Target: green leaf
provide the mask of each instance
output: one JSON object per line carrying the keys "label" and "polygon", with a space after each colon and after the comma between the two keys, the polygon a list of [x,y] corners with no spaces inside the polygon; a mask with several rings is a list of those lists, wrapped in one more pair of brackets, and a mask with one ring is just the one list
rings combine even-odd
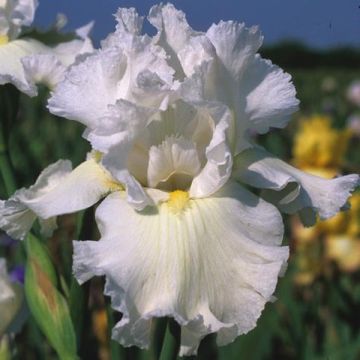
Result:
{"label": "green leaf", "polygon": [[32,314],[40,328],[50,343],[56,351],[61,360],[69,360],[77,359],[76,350],[76,340],[73,325],[71,321],[69,309],[64,297],[57,289],[57,281],[56,274],[47,252],[39,240],[32,235],[29,235],[26,241],[27,261],[25,279],[25,291],[28,304]]}

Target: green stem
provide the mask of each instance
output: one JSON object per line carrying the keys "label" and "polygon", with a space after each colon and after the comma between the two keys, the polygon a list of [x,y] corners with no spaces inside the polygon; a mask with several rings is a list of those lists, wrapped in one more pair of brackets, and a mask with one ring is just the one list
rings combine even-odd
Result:
{"label": "green stem", "polygon": [[126,359],[126,350],[120,346],[117,342],[111,339],[111,331],[115,324],[114,318],[113,311],[110,304],[107,304],[106,307],[108,322],[108,329],[110,341],[110,356],[111,360],[119,360]]}
{"label": "green stem", "polygon": [[[82,286],[79,285],[76,279],[72,276],[71,280],[69,304],[71,316],[75,331],[79,353],[82,354],[84,345],[86,346],[88,332],[87,328],[84,332],[85,325],[90,325],[90,316],[87,305],[90,287],[88,282]],[[75,238],[82,239],[89,237],[92,230],[93,218],[93,209],[89,209],[79,213],[77,219]]]}
{"label": "green stem", "polygon": [[1,127],[0,130],[0,170],[4,183],[6,191],[8,196],[12,195],[16,190],[16,183],[10,158],[9,152],[8,150],[6,141],[3,133],[3,129]]}
{"label": "green stem", "polygon": [[176,360],[179,351],[180,345],[180,326],[172,319],[168,319],[168,325],[166,331],[160,356],[159,360]]}
{"label": "green stem", "polygon": [[168,322],[166,318],[154,318],[152,321],[152,333],[150,349],[150,359],[155,360],[159,359],[161,352],[164,340],[165,332],[166,334],[167,322]]}
{"label": "green stem", "polygon": [[6,191],[8,196],[12,195],[17,189],[9,152],[8,141],[11,126],[12,126],[18,114],[19,102],[19,92],[13,85],[6,85],[4,86],[0,86],[0,170],[4,183]]}

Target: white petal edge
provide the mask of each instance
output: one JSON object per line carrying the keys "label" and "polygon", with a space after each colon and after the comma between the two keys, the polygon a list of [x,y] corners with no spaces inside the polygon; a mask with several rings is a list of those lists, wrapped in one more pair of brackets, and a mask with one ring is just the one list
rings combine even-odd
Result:
{"label": "white petal edge", "polygon": [[[53,90],[59,82],[63,80],[66,69],[66,67],[59,61],[55,55],[51,54],[34,54],[22,58],[21,61],[23,65],[25,74],[27,81],[31,84],[42,84],[46,86],[51,90]],[[36,90],[36,96],[37,94],[37,88]]]}
{"label": "white petal edge", "polygon": [[217,24],[213,24],[207,31],[206,35],[210,40],[215,48],[217,55],[226,69],[228,70],[232,78],[239,82],[246,68],[248,62],[256,53],[262,44],[263,38],[257,26],[246,28],[244,23],[239,23],[232,21],[221,21]]}
{"label": "white petal edge", "polygon": [[36,88],[33,83],[29,83],[25,73],[21,62],[21,58],[34,54],[42,54],[51,53],[51,49],[37,41],[32,39],[21,39],[12,41],[4,45],[0,46],[0,85],[10,83],[17,87],[21,91],[30,96],[35,96],[37,92]]}
{"label": "white petal edge", "polygon": [[193,180],[189,191],[191,198],[200,198],[210,196],[221,188],[228,180],[230,178],[233,162],[231,150],[229,144],[229,134],[232,118],[228,108],[224,106],[219,106],[219,104],[206,104],[204,108],[214,120],[214,130],[212,139],[206,149],[206,154],[207,162],[201,171]]}
{"label": "white petal edge", "polygon": [[[41,173],[36,182],[36,183],[27,189],[24,188],[17,191],[6,201],[0,201],[0,228],[13,238],[19,240],[23,240],[31,228],[37,216],[27,205],[27,198],[31,198],[35,199],[40,197],[50,191],[60,183],[72,170],[72,166],[70,161],[60,160],[55,163],[50,165]],[[52,219],[51,221],[46,221],[40,220],[42,231],[45,236],[51,236],[52,232],[56,227],[56,219]]]}
{"label": "white petal edge", "polygon": [[20,201],[30,209],[38,216],[43,219],[48,219],[55,216],[71,213],[88,208],[93,205],[111,191],[122,189],[122,186],[114,180],[108,172],[94,159],[90,158],[78,166],[70,173],[58,184],[46,193],[35,196],[30,191],[25,191],[21,194]]}
{"label": "white petal edge", "polygon": [[[343,176],[329,180],[308,174],[287,164],[261,148],[254,148],[246,150],[238,155],[235,159],[233,175],[234,178],[254,187],[264,189],[270,189],[263,193],[266,199],[276,204],[281,211],[291,214],[306,208],[313,208],[319,215],[321,219],[326,219],[332,217],[344,207],[351,193],[359,183],[359,176],[354,174]],[[306,225],[310,225],[314,222],[314,218],[308,220]]]}
{"label": "white petal edge", "polygon": [[291,76],[275,65],[269,60],[262,59],[258,53],[250,63],[242,79],[242,85],[241,93],[246,95],[246,103],[245,112],[249,120],[249,125],[250,129],[261,134],[268,132],[271,127],[277,128],[281,128],[285,127],[290,119],[290,115],[298,110],[299,101],[296,97],[296,90],[291,80]]}

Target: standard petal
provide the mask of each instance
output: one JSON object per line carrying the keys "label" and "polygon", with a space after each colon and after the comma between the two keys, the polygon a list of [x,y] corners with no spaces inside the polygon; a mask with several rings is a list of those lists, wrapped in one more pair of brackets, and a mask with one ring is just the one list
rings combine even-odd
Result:
{"label": "standard petal", "polygon": [[150,10],[148,18],[149,22],[158,30],[158,33],[154,40],[156,44],[162,47],[166,52],[169,58],[169,65],[175,70],[177,78],[181,78],[185,75],[183,69],[178,57],[178,53],[186,46],[192,37],[200,34],[192,29],[187,22],[185,15],[182,11],[178,10],[171,4],[167,4],[165,5],[162,4],[153,6]]}
{"label": "standard petal", "polygon": [[49,100],[48,107],[52,113],[73,120],[77,120],[92,129],[100,128],[102,124],[101,119],[107,116],[111,112],[110,107],[115,105],[119,100],[135,102],[139,106],[159,108],[166,107],[168,94],[172,85],[172,69],[166,65],[165,55],[156,50],[150,43],[138,41],[127,48],[118,46],[109,47],[95,52],[71,67],[67,73],[64,81],[59,84]]}
{"label": "standard petal", "polygon": [[229,142],[228,135],[231,122],[231,115],[228,109],[224,106],[215,105],[208,104],[207,109],[209,113],[214,120],[214,127],[215,127],[212,138],[206,149],[206,154],[207,162],[201,171],[193,180],[190,189],[190,193],[191,197],[197,198],[209,196],[217,191],[227,182],[231,175],[232,165],[233,162],[231,150],[229,146]]}
{"label": "standard petal", "polygon": [[193,38],[188,44],[189,55],[180,54],[185,65],[187,57],[192,61],[192,47],[196,46],[197,52],[201,54],[202,62],[195,62],[198,66],[188,73],[193,75],[183,83],[185,97],[188,92],[192,96],[199,97],[211,101],[219,101],[225,104],[232,110],[234,118],[233,131],[233,138],[235,153],[238,153],[249,146],[248,137],[248,131],[255,131],[263,134],[271,127],[284,127],[292,113],[297,110],[298,103],[294,86],[291,82],[291,77],[269,61],[263,59],[256,53],[262,42],[262,36],[256,27],[246,28],[244,24],[228,21],[213,25],[206,33],[207,42],[203,39]]}
{"label": "standard petal", "polygon": [[[128,168],[129,158],[129,153],[133,145],[133,141],[146,126],[149,121],[150,116],[155,112],[151,109],[145,108],[123,100],[118,100],[114,106],[109,106],[108,116],[102,117],[99,122],[103,125],[93,130],[88,129],[84,135],[91,143],[94,149],[103,152],[102,163],[107,170],[111,173],[114,178],[125,186],[128,196],[128,200],[136,209],[140,210],[153,203],[140,184],[130,172]],[[132,164],[136,167],[139,166],[138,162]]]}
{"label": "standard petal", "polygon": [[298,110],[299,101],[296,97],[296,91],[291,79],[290,75],[277,66],[272,64],[271,61],[263,59],[257,54],[252,60],[242,78],[240,94],[246,97],[246,101],[245,112],[249,120],[249,128],[254,131],[261,134],[266,133],[271,127],[282,128],[286,126],[290,118],[291,114]]}
{"label": "standard petal", "polygon": [[108,105],[116,103],[116,89],[118,81],[126,67],[126,60],[121,52],[115,49],[107,49],[109,50],[95,52],[78,64],[71,67],[68,72],[64,81],[59,84],[49,100],[48,105],[49,110],[56,115],[65,117],[72,120],[76,120],[92,128],[96,126],[98,119],[102,118],[106,113]]}
{"label": "standard petal", "polygon": [[[318,213],[321,219],[326,219],[335,215],[346,203],[351,193],[359,183],[359,176],[354,174],[340,177],[329,180],[305,173],[283,162],[261,148],[249,149],[239,154],[236,158],[234,167],[233,177],[250,185],[257,188],[268,189],[263,195],[267,200],[276,204],[282,212],[293,213],[307,208],[311,208]],[[315,222],[316,217],[310,214],[310,218],[305,222],[309,226]],[[306,215],[303,211],[302,215],[306,217]]]}
{"label": "standard petal", "polygon": [[218,56],[224,66],[231,75],[237,80],[239,80],[245,71],[248,61],[256,54],[262,43],[263,37],[257,27],[246,28],[244,23],[239,23],[231,21],[220,21],[219,24],[213,24],[209,29],[206,34],[214,46]]}
{"label": "standard petal", "polygon": [[138,14],[134,8],[119,8],[115,16],[117,23],[115,32],[110,34],[106,39],[101,42],[102,48],[105,48],[115,46],[123,46],[124,43],[131,41],[134,37],[139,36],[140,38],[144,18]]}
{"label": "standard petal", "polygon": [[10,83],[17,87],[21,91],[30,96],[36,95],[37,90],[33,83],[28,81],[20,58],[34,54],[43,54],[50,53],[51,49],[35,40],[29,39],[22,39],[20,40],[15,40],[0,46],[0,85]]}
{"label": "standard petal", "polygon": [[258,198],[237,184],[230,184],[212,198],[189,200],[181,210],[172,203],[174,197],[156,207],[148,208],[141,212],[134,211],[127,203],[122,192],[110,194],[97,209],[96,217],[102,240],[74,242],[74,274],[81,283],[96,275],[106,275],[106,293],[112,297],[112,306],[123,314],[123,319],[114,327],[113,338],[126,346],[136,345],[142,347],[148,347],[152,317],[172,316],[182,327],[182,354],[194,354],[200,341],[208,333],[218,332],[218,342],[222,345],[233,340],[238,335],[247,332],[253,328],[265,305],[274,292],[278,277],[288,257],[288,249],[280,246],[283,233],[282,219],[275,207]]}
{"label": "standard petal", "polygon": [[[6,201],[0,201],[0,228],[4,230],[8,235],[15,239],[23,240],[31,228],[37,216],[29,207],[27,204],[27,198],[37,198],[42,196],[53,189],[55,187],[71,172],[72,167],[70,161],[59,160],[59,161],[49,166],[42,172],[34,185],[27,189],[21,189],[17,191]],[[56,222],[54,218],[50,221],[40,221],[42,230],[45,236],[50,236],[56,227]]]}
{"label": "standard petal", "polygon": [[130,173],[127,167],[127,158],[131,144],[130,142],[126,142],[124,141],[110,149],[108,153],[104,155],[102,163],[109,171],[114,177],[116,179],[122,183],[126,189],[128,202],[136,209],[139,210],[145,209],[144,208],[149,205],[153,205],[153,201],[151,199],[147,194],[141,185]]}
{"label": "standard petal", "polygon": [[195,143],[180,136],[172,136],[166,138],[160,145],[156,146],[153,145],[149,150],[148,177],[148,185],[152,188],[156,188],[161,183],[165,184],[169,180],[171,181],[171,185],[178,189],[186,189],[193,176],[197,175],[201,166]]}
{"label": "standard petal", "polygon": [[48,219],[55,216],[75,212],[90,207],[111,191],[117,190],[122,188],[100,164],[92,158],[88,159],[77,167],[70,173],[65,176],[60,183],[44,192],[39,194],[26,190],[17,198],[38,216],[43,219]]}

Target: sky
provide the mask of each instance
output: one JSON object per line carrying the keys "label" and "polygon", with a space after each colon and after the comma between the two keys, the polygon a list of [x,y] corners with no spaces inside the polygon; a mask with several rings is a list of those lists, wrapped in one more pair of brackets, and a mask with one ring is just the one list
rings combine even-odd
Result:
{"label": "sky", "polygon": [[[265,37],[264,44],[269,45],[285,40],[292,39],[299,40],[312,47],[327,48],[348,45],[360,48],[360,0],[245,0],[175,0],[171,2],[177,7],[185,11],[188,21],[194,29],[205,31],[212,23],[216,23],[221,20],[233,20],[244,22],[247,26],[258,25]],[[135,7],[141,15],[146,15],[151,6],[157,3],[156,1],[144,0],[133,1],[117,0],[41,0],[35,19],[35,25],[45,28],[54,22],[57,13],[64,13],[68,19],[67,30],[72,30],[85,24],[95,19],[95,26],[92,33],[92,37],[97,43],[109,33],[114,30],[115,22],[113,15],[119,7]],[[147,25],[144,30],[150,29]]]}

